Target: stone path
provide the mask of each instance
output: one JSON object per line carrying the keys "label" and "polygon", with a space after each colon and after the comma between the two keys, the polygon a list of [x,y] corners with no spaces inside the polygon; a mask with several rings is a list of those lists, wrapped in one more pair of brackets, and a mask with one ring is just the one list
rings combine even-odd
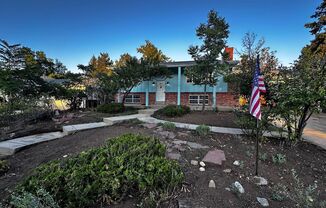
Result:
{"label": "stone path", "polygon": [[[150,117],[155,110],[151,109],[144,109],[137,114],[105,118],[104,117],[103,122],[83,124],[64,126],[63,128],[63,132],[55,132],[33,135],[14,139],[6,141],[0,142],[0,155],[10,155],[23,148],[28,146],[42,142],[60,138],[68,134],[74,133],[78,131],[89,129],[96,128],[113,125],[128,120],[137,119],[145,123],[153,128],[155,123],[156,124],[167,122],[167,121],[154,118]],[[312,118],[304,132],[304,136],[306,140],[319,146],[326,149],[326,114],[321,114],[316,117]],[[237,128],[230,128],[209,126],[211,131],[217,133],[223,133],[228,134],[239,135],[243,134],[242,130]],[[191,130],[195,130],[199,125],[175,122],[173,122],[177,128],[182,128]],[[272,132],[270,133],[265,133],[264,136],[279,136],[278,132]],[[176,135],[172,135],[162,132],[162,136],[166,135],[167,137],[174,138]],[[187,144],[191,147],[191,142]]]}
{"label": "stone path", "polygon": [[103,122],[98,122],[96,123],[91,123],[81,124],[73,125],[63,126],[63,131],[66,135],[75,133],[76,132],[89,129],[97,128],[102,127],[109,126],[110,124]]}

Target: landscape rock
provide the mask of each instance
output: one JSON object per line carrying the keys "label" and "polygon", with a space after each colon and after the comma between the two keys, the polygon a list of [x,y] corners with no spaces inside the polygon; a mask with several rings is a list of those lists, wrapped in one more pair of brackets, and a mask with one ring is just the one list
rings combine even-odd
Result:
{"label": "landscape rock", "polygon": [[232,190],[228,187],[226,187],[225,189],[226,191],[230,191]]}
{"label": "landscape rock", "polygon": [[200,171],[202,172],[206,170],[205,169],[204,167],[200,167],[199,170]]}
{"label": "landscape rock", "polygon": [[267,199],[265,198],[257,197],[257,201],[264,207],[268,207],[269,205],[269,203]]}
{"label": "landscape rock", "polygon": [[183,146],[179,145],[174,145],[173,148],[178,150],[178,151],[182,152],[186,150]]}
{"label": "landscape rock", "polygon": [[237,160],[233,162],[233,165],[238,166],[240,166],[240,161]]}
{"label": "landscape rock", "polygon": [[256,176],[254,177],[255,183],[256,185],[263,186],[268,185],[268,181],[264,178],[262,177]]}
{"label": "landscape rock", "polygon": [[210,147],[203,145],[193,142],[187,142],[187,144],[190,148],[197,149],[205,149]]}
{"label": "landscape rock", "polygon": [[173,160],[179,160],[181,156],[179,153],[173,153],[171,152],[167,154],[167,157]]}
{"label": "landscape rock", "polygon": [[199,163],[201,167],[205,167],[207,165],[202,161]]}
{"label": "landscape rock", "polygon": [[165,138],[172,139],[173,139],[177,136],[172,132],[166,131],[161,131],[159,132],[158,133],[158,134]]}
{"label": "landscape rock", "polygon": [[146,123],[141,125],[146,128],[152,129],[158,126],[156,125],[158,124],[152,123]]}
{"label": "landscape rock", "polygon": [[187,141],[181,140],[175,140],[171,143],[178,145],[185,144],[187,144]]}
{"label": "landscape rock", "polygon": [[177,133],[179,137],[185,137],[189,136],[189,134],[185,132],[179,132]]}
{"label": "landscape rock", "polygon": [[207,151],[209,152],[204,156],[203,161],[205,162],[214,163],[212,164],[222,165],[222,161],[225,161],[226,160],[225,156],[224,151],[217,149],[215,149],[211,151]]}
{"label": "landscape rock", "polygon": [[214,180],[210,180],[209,183],[209,188],[216,188],[216,184],[215,184]]}
{"label": "landscape rock", "polygon": [[193,165],[197,166],[198,165],[198,161],[196,160],[191,160],[191,165]]}
{"label": "landscape rock", "polygon": [[241,182],[235,181],[233,185],[234,185],[234,186],[237,190],[239,193],[243,194],[245,191],[243,187],[240,183]]}
{"label": "landscape rock", "polygon": [[230,169],[224,169],[223,172],[226,173],[231,173],[233,171]]}

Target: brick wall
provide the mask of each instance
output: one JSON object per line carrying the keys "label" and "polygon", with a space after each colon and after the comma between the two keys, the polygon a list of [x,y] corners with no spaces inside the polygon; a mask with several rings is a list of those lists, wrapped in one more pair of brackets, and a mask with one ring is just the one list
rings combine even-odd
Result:
{"label": "brick wall", "polygon": [[[218,92],[216,96],[217,104],[219,106],[230,106],[232,107],[238,105],[238,101],[235,97],[231,92]],[[169,92],[165,93],[165,100],[166,98],[165,104],[177,104],[177,93],[172,93]],[[182,92],[181,95],[181,105],[190,105],[189,102],[189,95],[203,95],[203,93],[196,93]],[[149,95],[149,105],[155,105],[156,101],[156,93],[154,92],[150,92]],[[129,93],[132,94],[140,95],[141,105],[145,105],[145,93]],[[211,107],[212,103],[212,93],[207,92],[207,94],[209,98],[209,103],[206,105]],[[116,100],[117,102],[117,97]]]}
{"label": "brick wall", "polygon": [[218,102],[216,102],[218,106],[230,106],[234,107],[234,106],[238,105],[238,101],[235,97],[231,92],[223,92],[225,93],[219,92],[216,97],[217,101]]}
{"label": "brick wall", "polygon": [[177,93],[165,93],[165,104],[177,104]]}
{"label": "brick wall", "polygon": [[[150,92],[149,95],[149,105],[155,105],[156,101],[156,93],[154,92]],[[144,95],[145,97],[145,94]],[[145,102],[144,103],[145,105]]]}

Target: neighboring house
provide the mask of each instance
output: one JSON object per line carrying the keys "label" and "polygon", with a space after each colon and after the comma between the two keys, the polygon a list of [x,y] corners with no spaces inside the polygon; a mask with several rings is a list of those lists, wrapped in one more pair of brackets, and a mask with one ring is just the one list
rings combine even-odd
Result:
{"label": "neighboring house", "polygon": [[[126,104],[142,105],[149,106],[174,104],[190,106],[193,109],[201,109],[202,103],[204,99],[204,86],[198,85],[194,85],[191,80],[184,75],[185,68],[197,64],[193,61],[180,61],[176,62],[170,62],[163,64],[167,67],[174,73],[170,78],[164,79],[160,78],[156,78],[152,80],[143,82],[132,90],[125,100]],[[217,107],[233,107],[239,102],[236,100],[232,91],[226,82],[224,82],[222,75],[218,80],[216,86],[212,87],[207,87],[207,94],[205,100],[207,108],[215,109]],[[117,101],[121,102],[122,98],[121,94],[117,96]]]}

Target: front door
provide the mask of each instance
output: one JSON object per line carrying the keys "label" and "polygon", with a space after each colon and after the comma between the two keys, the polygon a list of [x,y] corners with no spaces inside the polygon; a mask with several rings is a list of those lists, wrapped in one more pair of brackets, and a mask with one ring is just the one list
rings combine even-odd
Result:
{"label": "front door", "polygon": [[160,102],[164,102],[165,100],[165,81],[157,81],[156,90],[156,101]]}

